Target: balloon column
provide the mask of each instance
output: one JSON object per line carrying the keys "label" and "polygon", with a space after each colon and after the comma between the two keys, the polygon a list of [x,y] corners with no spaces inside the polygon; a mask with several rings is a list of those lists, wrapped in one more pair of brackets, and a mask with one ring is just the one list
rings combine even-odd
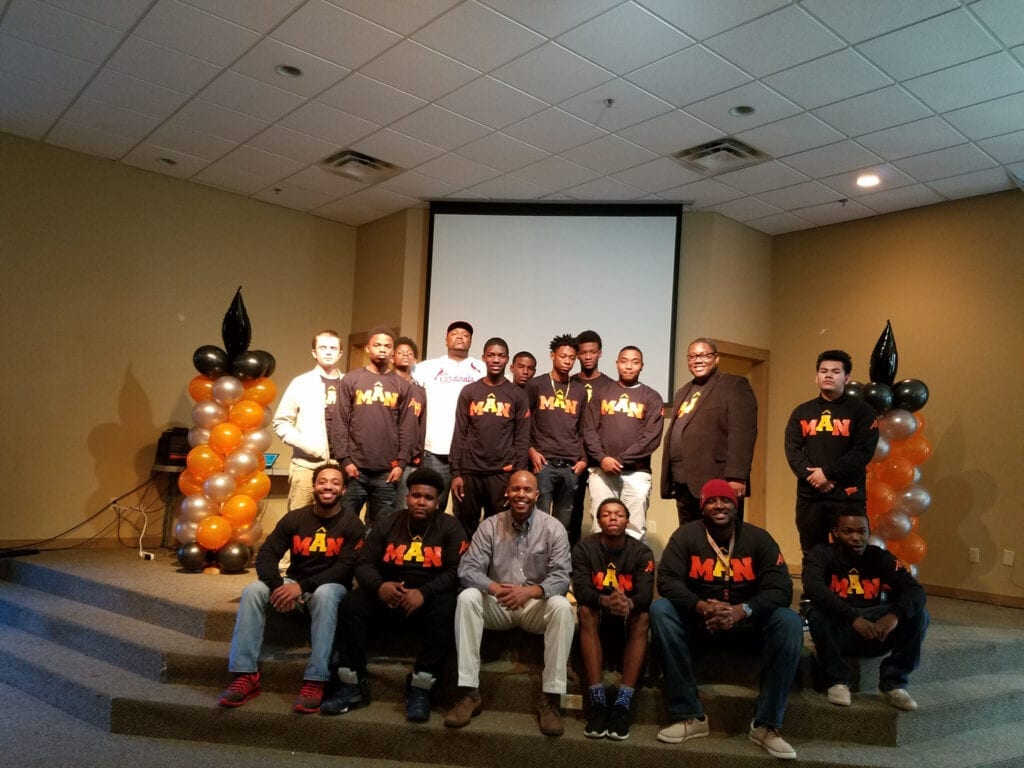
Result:
{"label": "balloon column", "polygon": [[921,465],[929,458],[932,448],[924,434],[925,420],[920,411],[928,401],[929,391],[924,382],[914,379],[894,380],[899,362],[891,325],[888,321],[873,351],[870,363],[871,383],[863,384],[848,382],[847,393],[862,398],[874,408],[878,417],[879,441],[867,474],[867,510],[873,535],[872,542],[886,548],[904,563],[916,577],[919,564],[927,554],[927,544],[918,529],[920,518],[930,504],[931,496],[921,482]]}
{"label": "balloon column", "polygon": [[192,357],[198,374],[189,382],[188,391],[194,403],[186,468],[179,477],[178,486],[184,496],[173,534],[180,544],[178,562],[185,570],[200,570],[209,562],[216,562],[222,572],[242,571],[251,556],[252,548],[263,534],[256,503],[268,495],[272,483],[265,471],[264,453],[272,443],[270,404],[276,396],[276,387],[270,378],[277,363],[269,352],[249,350],[251,327],[239,287],[221,325],[224,349],[210,344],[198,347]]}

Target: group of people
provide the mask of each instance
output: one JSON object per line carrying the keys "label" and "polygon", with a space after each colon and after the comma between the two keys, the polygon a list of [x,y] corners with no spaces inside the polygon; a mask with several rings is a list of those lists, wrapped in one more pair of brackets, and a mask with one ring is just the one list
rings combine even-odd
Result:
{"label": "group of people", "polygon": [[[484,343],[482,361],[469,356],[474,328],[463,320],[447,327],[445,356],[420,362],[415,342],[377,326],[368,334],[366,367],[342,375],[336,367],[342,350],[337,333],[323,330],[313,338],[314,370],[292,380],[274,417],[275,432],[293,448],[288,511],[260,549],[255,562],[258,579],[243,591],[228,668],[235,676],[219,703],[238,707],[259,693],[258,661],[268,605],[281,612],[305,610],[310,616],[312,651],[295,710],[337,715],[370,702],[365,653],[370,631],[408,629],[420,648],[406,685],[406,714],[411,721],[429,720],[432,690],[454,648],[458,661],[458,693],[444,724],[463,728],[480,712],[480,645],[484,629],[520,628],[544,636],[544,667],[537,719],[543,734],[561,735],[560,697],[567,690],[567,662],[576,631],[587,684],[585,736],[628,739],[633,695],[644,667],[650,635],[660,656],[669,725],[657,732],[662,742],[679,743],[709,734],[693,670],[702,648],[727,646],[759,655],[764,665],[749,738],[778,759],[796,756],[779,732],[803,644],[803,622],[794,610],[792,580],[777,543],[767,531],[742,520],[757,429],[757,403],[747,379],[719,371],[717,347],[707,338],[690,344],[686,360],[693,379],[676,392],[665,429],[660,395],[639,381],[644,353],[631,345],[618,351],[615,379],[600,373],[601,339],[594,331],[556,336],[550,343],[551,371],[536,377],[536,357],[518,352],[508,379],[509,345],[498,337]],[[892,555],[868,543],[864,472],[878,438],[873,410],[843,392],[853,364],[845,351],[828,350],[816,362],[818,397],[795,408],[786,429],[785,452],[798,481],[797,525],[804,554],[803,583],[807,620],[833,705],[851,704],[849,654],[886,656],[878,685],[889,703],[904,710],[917,707],[905,686],[917,663],[928,619],[922,587]],[[679,522],[657,566],[646,540],[652,456],[663,439],[661,496],[676,500]],[[624,637],[619,686],[607,691],[603,682],[605,633],[610,626]],[[589,490],[593,522],[589,536],[582,533],[584,498]],[[292,558],[283,578],[278,563],[286,553]],[[450,493],[454,515],[445,514]]]}

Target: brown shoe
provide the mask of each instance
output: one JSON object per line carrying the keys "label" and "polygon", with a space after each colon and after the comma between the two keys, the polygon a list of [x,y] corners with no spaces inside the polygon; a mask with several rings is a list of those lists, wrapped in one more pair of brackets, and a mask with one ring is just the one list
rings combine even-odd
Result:
{"label": "brown shoe", "polygon": [[542,734],[549,736],[561,736],[565,732],[559,709],[560,695],[543,693],[537,711],[539,728]]}
{"label": "brown shoe", "polygon": [[448,712],[444,721],[445,727],[460,728],[469,724],[472,718],[480,714],[482,710],[482,701],[477,688],[459,688],[462,696]]}

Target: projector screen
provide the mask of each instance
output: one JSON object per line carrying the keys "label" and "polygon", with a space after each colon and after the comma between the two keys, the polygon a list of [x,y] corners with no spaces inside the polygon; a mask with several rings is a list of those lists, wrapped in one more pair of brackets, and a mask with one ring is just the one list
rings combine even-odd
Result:
{"label": "projector screen", "polygon": [[430,243],[424,359],[445,355],[445,330],[452,320],[465,320],[475,326],[471,356],[482,358],[484,341],[495,335],[508,341],[511,356],[524,349],[538,359],[537,375],[550,371],[549,343],[555,335],[593,329],[603,338],[602,372],[616,379],[615,359],[621,346],[634,345],[644,353],[644,369],[640,379],[671,402],[678,251],[682,209],[677,205],[572,205],[432,203],[430,221]]}

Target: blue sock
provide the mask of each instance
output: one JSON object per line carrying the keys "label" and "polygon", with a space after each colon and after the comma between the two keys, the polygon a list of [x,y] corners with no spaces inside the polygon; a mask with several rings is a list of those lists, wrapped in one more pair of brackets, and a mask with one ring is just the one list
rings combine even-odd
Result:
{"label": "blue sock", "polygon": [[614,701],[615,706],[620,706],[628,710],[630,707],[634,689],[620,684],[615,702]]}
{"label": "blue sock", "polygon": [[604,706],[606,705],[606,695],[604,686],[599,684],[600,685],[594,685],[589,687],[589,696],[591,704],[595,705]]}

